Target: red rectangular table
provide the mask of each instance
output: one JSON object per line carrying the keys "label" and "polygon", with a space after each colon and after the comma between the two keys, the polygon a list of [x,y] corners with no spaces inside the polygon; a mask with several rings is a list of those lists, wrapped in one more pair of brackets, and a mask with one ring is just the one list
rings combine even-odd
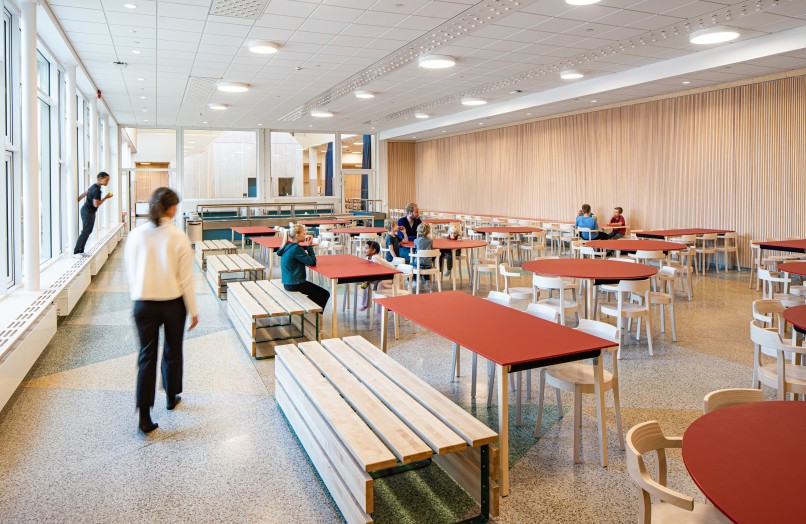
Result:
{"label": "red rectangular table", "polygon": [[501,472],[501,494],[506,497],[509,488],[508,469],[508,374],[540,367],[592,358],[595,365],[595,389],[597,397],[597,414],[602,434],[600,440],[600,455],[602,466],[607,466],[607,455],[604,414],[599,407],[604,405],[604,393],[601,387],[603,376],[601,350],[618,344],[524,313],[460,291],[401,296],[376,300],[384,309],[382,316],[381,350],[386,350],[385,318],[390,310],[453,342],[454,346],[464,347],[497,364],[497,383]]}
{"label": "red rectangular table", "polygon": [[[332,337],[337,339],[337,284],[345,284],[369,282],[394,279],[394,275],[401,273],[399,270],[352,255],[335,255],[317,256],[317,266],[309,266],[310,270],[319,274],[331,281],[331,297],[333,301],[332,318]],[[386,314],[382,318],[382,329],[385,334],[386,322]]]}
{"label": "red rectangular table", "polygon": [[683,229],[652,230],[644,231],[635,231],[636,236],[640,237],[655,238],[659,238],[678,237],[684,235],[725,234],[723,233],[733,232],[733,230],[719,229],[695,228],[687,228]]}
{"label": "red rectangular table", "polygon": [[793,239],[795,240],[773,241],[768,241],[756,242],[756,244],[760,246],[761,249],[780,251],[793,252],[806,253],[806,239]]}
{"label": "red rectangular table", "polygon": [[[243,249],[247,238],[257,236],[269,236],[277,234],[279,230],[263,226],[240,226],[236,227],[231,227],[232,233],[232,242],[234,245],[236,232],[242,236],[241,248]],[[252,246],[252,256],[254,256],[254,243]]]}

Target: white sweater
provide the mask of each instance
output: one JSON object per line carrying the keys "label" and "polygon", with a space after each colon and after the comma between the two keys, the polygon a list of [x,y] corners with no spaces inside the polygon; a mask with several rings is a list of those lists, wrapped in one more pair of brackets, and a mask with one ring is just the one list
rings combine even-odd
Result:
{"label": "white sweater", "polygon": [[188,237],[164,218],[159,228],[150,222],[139,226],[129,233],[126,242],[124,256],[131,300],[142,300],[165,301],[182,297],[188,313],[191,317],[198,315],[193,280],[193,254]]}

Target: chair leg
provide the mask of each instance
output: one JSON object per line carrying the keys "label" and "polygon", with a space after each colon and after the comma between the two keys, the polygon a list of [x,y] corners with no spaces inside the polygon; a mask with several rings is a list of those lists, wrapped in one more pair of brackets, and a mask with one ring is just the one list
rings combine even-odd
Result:
{"label": "chair leg", "polygon": [[520,426],[522,423],[522,378],[523,372],[519,371],[516,375],[517,388],[516,395],[516,426]]}
{"label": "chair leg", "polygon": [[527,390],[526,397],[527,400],[531,400],[531,369],[526,371],[526,386]]}
{"label": "chair leg", "polygon": [[477,367],[477,358],[478,360],[477,354],[473,351],[471,361],[472,361],[471,370],[471,399],[475,402],[476,394],[476,389]]}
{"label": "chair leg", "polygon": [[488,391],[487,408],[492,406],[493,393],[495,388],[495,363],[491,361],[488,361]]}
{"label": "chair leg", "polygon": [[540,437],[541,431],[543,410],[544,404],[544,394],[545,390],[546,374],[544,369],[540,369],[540,380],[538,398],[537,420],[536,424],[535,433],[535,437]]}
{"label": "chair leg", "polygon": [[619,392],[618,387],[617,380],[614,380],[612,388],[614,400],[614,404],[616,424],[619,440],[620,449],[623,450],[625,449],[625,445],[621,414]]}
{"label": "chair leg", "polygon": [[652,356],[654,355],[653,351],[652,342],[651,323],[651,319],[650,315],[647,315],[646,322],[646,326],[647,336],[649,351],[649,355]]}
{"label": "chair leg", "polygon": [[670,317],[672,328],[672,338],[674,342],[677,342],[675,326],[674,307],[674,303],[672,302],[669,307],[670,311]]}
{"label": "chair leg", "polygon": [[578,385],[576,384],[574,394],[574,451],[573,455],[575,464],[580,463],[580,444],[581,422],[581,417],[582,413],[581,408],[581,393]]}
{"label": "chair leg", "polygon": [[451,378],[452,382],[460,376],[459,365],[459,345],[455,343],[453,349],[452,361]]}

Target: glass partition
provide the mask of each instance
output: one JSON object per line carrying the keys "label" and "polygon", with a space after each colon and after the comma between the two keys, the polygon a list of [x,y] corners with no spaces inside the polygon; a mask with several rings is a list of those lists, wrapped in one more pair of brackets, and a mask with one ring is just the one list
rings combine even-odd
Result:
{"label": "glass partition", "polygon": [[184,145],[183,158],[184,198],[236,198],[257,197],[257,132],[251,131],[186,130],[184,134]]}
{"label": "glass partition", "polygon": [[274,194],[281,197],[302,197],[333,196],[333,151],[335,134],[272,132],[270,136],[271,164],[271,172]]}

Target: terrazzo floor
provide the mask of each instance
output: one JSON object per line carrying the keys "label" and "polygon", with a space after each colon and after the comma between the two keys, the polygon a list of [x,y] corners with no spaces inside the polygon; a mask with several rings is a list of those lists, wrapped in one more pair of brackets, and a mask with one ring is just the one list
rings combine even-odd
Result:
{"label": "terrazzo floor", "polygon": [[[197,267],[195,277],[200,309],[200,326],[186,337],[183,401],[175,411],[166,412],[164,393],[159,390],[153,416],[161,427],[147,436],[138,432],[134,402],[137,346],[122,261],[122,248],[116,250],[69,317],[60,320],[58,332],[0,416],[0,522],[211,522],[328,523],[343,521],[274,400],[274,360],[252,361],[231,326],[224,305],[213,294]],[[750,386],[752,350],[747,328],[756,292],[748,290],[748,272],[732,272],[695,277],[695,298],[689,303],[681,292],[676,305],[678,343],[660,332],[655,313],[655,357],[649,357],[645,340],[629,339],[619,364],[624,429],[647,420],[658,420],[668,435],[680,435],[701,412],[703,395],[718,388]],[[571,395],[563,396],[567,416],[559,420],[553,393],[547,393],[542,439],[534,439],[538,381],[535,373],[532,399],[524,405],[524,426],[511,426],[511,495],[501,500],[499,523],[636,522],[638,495],[625,470],[625,454],[619,448],[612,408],[607,412],[610,465],[605,469],[598,465],[595,412],[591,397],[583,400],[582,464],[572,461],[573,423]],[[434,465],[376,483],[376,523],[451,522],[478,512],[472,499]],[[471,404],[469,376],[450,382],[452,343],[403,321],[400,341],[392,341],[389,354],[482,420],[498,420],[494,408]],[[679,453],[671,452],[669,486],[704,500],[687,474]],[[340,311],[340,335],[360,334],[378,344],[380,331],[361,314],[356,321]],[[470,352],[462,351],[462,370],[470,370]],[[478,396],[486,399],[486,379],[478,379]],[[327,337],[331,309],[328,305],[323,326]],[[531,276],[524,274],[519,285],[529,285]],[[525,310],[527,301],[516,301],[514,307]]]}

